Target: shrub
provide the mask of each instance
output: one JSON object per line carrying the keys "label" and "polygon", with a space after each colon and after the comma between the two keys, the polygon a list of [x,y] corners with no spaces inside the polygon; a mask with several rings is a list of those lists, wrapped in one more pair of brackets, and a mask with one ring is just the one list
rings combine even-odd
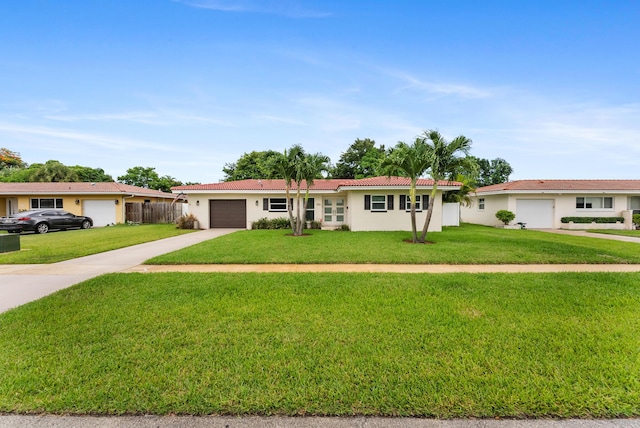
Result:
{"label": "shrub", "polygon": [[504,223],[504,225],[508,225],[509,223],[515,219],[515,214],[512,212],[508,210],[498,210],[495,215],[497,219],[498,219]]}
{"label": "shrub", "polygon": [[590,223],[597,223],[604,224],[609,223],[624,222],[624,217],[562,217],[561,220],[562,223],[568,223],[570,222],[583,224]]}
{"label": "shrub", "polygon": [[251,229],[267,229],[271,230],[282,229],[288,229],[292,226],[290,226],[289,218],[285,217],[280,217],[272,219],[267,218],[263,217],[251,223]]}
{"label": "shrub", "polygon": [[345,224],[343,224],[341,225],[334,230],[338,231],[350,231],[350,229],[349,225]]}
{"label": "shrub", "polygon": [[321,221],[315,221],[315,220],[310,222],[309,227],[311,229],[315,229],[319,230],[322,228],[322,224]]}
{"label": "shrub", "polygon": [[636,225],[636,228],[640,228],[640,214],[634,214],[632,218],[632,222]]}
{"label": "shrub", "polygon": [[194,229],[194,225],[197,220],[197,218],[192,214],[188,214],[190,215],[184,215],[179,218],[176,223],[178,229]]}

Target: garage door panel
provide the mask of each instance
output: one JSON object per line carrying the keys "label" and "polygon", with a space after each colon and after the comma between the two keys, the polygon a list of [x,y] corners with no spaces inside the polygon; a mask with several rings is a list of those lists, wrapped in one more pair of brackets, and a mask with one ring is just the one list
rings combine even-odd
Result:
{"label": "garage door panel", "polygon": [[516,202],[516,217],[515,222],[521,222],[526,223],[526,228],[539,229],[546,229],[554,227],[554,200],[550,199],[541,200],[531,199],[518,199]]}
{"label": "garage door panel", "polygon": [[83,215],[90,217],[93,221],[93,225],[96,227],[104,226],[116,223],[116,214],[113,200],[83,200]]}
{"label": "garage door panel", "polygon": [[246,228],[247,223],[246,216],[246,199],[240,200],[210,200],[210,228]]}

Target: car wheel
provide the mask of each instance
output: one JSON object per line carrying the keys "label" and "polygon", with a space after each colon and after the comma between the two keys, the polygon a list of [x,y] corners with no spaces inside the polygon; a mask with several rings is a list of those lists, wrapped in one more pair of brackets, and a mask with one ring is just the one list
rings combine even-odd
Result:
{"label": "car wheel", "polygon": [[81,225],[81,228],[84,229],[89,229],[91,226],[91,222],[87,220],[84,220]]}
{"label": "car wheel", "polygon": [[45,234],[49,231],[49,227],[47,223],[38,223],[35,228],[35,232],[38,234]]}

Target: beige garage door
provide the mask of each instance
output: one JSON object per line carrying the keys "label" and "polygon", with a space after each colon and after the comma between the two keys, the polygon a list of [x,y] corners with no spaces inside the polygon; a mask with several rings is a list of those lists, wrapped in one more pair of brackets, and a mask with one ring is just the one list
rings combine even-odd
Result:
{"label": "beige garage door", "polygon": [[247,228],[246,211],[246,200],[242,199],[243,200],[210,200],[210,228]]}

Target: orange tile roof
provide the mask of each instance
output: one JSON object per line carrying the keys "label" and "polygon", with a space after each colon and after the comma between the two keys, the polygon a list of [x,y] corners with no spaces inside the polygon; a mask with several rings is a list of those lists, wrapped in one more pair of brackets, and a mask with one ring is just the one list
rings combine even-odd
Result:
{"label": "orange tile roof", "polygon": [[27,183],[0,183],[0,194],[111,194],[144,196],[169,198],[173,199],[175,195],[171,193],[162,192],[157,190],[143,188],[116,182],[98,182],[94,183],[86,182],[31,182]]}
{"label": "orange tile roof", "polygon": [[[283,179],[261,180],[249,179],[243,180],[206,184],[180,186],[172,187],[172,191],[176,192],[185,191],[285,191],[285,182]],[[360,179],[319,179],[315,180],[310,189],[316,191],[336,191],[342,187],[408,187],[411,179],[402,177],[386,177],[376,177]],[[430,179],[418,179],[417,186],[431,187],[434,181]],[[460,186],[462,183],[455,182],[439,181],[438,186]],[[306,182],[303,182],[300,188],[306,190]],[[292,182],[292,190],[296,190],[297,186]]]}
{"label": "orange tile roof", "polygon": [[625,191],[640,192],[640,180],[520,180],[482,187],[477,189],[476,193],[498,192],[539,191]]}

